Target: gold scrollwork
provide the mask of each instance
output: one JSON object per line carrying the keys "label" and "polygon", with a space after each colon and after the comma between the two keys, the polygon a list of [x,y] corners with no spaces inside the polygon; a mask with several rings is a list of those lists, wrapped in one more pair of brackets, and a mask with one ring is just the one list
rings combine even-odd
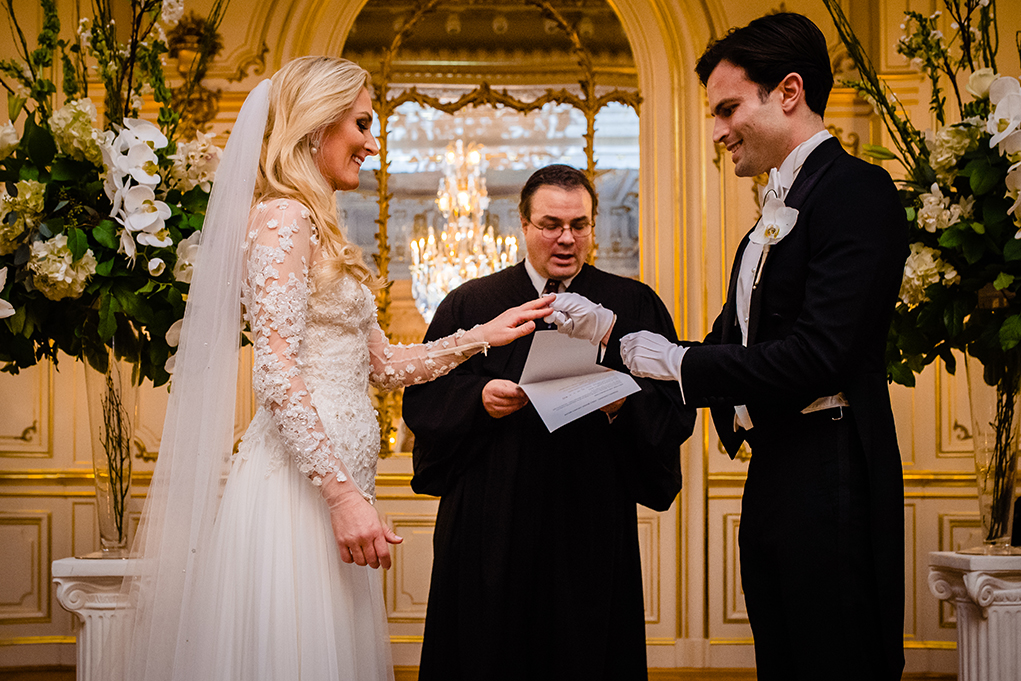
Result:
{"label": "gold scrollwork", "polygon": [[833,125],[827,125],[825,129],[835,136],[847,152],[854,156],[859,156],[860,144],[860,137],[857,132],[852,131],[848,133],[847,140],[842,139],[843,129]]}
{"label": "gold scrollwork", "polygon": [[38,420],[34,420],[31,425],[25,428],[17,439],[26,442],[31,442],[34,435],[38,434]]}
{"label": "gold scrollwork", "polygon": [[261,75],[265,73],[266,69],[266,56],[270,50],[267,44],[263,42],[258,49],[257,53],[241,62],[236,71],[233,75],[227,77],[227,82],[240,82],[249,75],[248,70],[252,68],[255,75]]}
{"label": "gold scrollwork", "polygon": [[[642,100],[638,92],[614,89],[599,96],[596,90],[596,76],[591,55],[582,43],[576,30],[547,0],[523,0],[526,4],[534,6],[568,36],[581,72],[579,82],[581,94],[577,95],[565,89],[548,89],[538,98],[528,101],[515,98],[505,89],[497,92],[485,81],[453,102],[444,102],[413,87],[390,97],[389,92],[395,57],[405,41],[424,18],[438,9],[441,0],[423,0],[417,6],[413,14],[405,20],[388,48],[383,50],[373,82],[374,86],[373,105],[380,123],[379,143],[380,168],[374,171],[378,185],[377,252],[373,257],[381,278],[389,280],[390,250],[388,239],[388,225],[392,195],[389,188],[389,162],[387,154],[389,141],[388,120],[398,107],[411,101],[452,115],[469,106],[491,105],[510,108],[521,113],[531,113],[550,103],[565,104],[580,110],[586,118],[585,149],[587,164],[586,173],[592,181],[597,175],[594,151],[595,119],[599,111],[610,103],[617,103],[632,107],[637,113]],[[380,425],[380,456],[384,458],[393,454],[401,403],[401,395],[378,395],[375,399]],[[377,293],[378,320],[383,332],[390,333],[392,296],[388,286]],[[594,243],[590,261],[597,251]]]}

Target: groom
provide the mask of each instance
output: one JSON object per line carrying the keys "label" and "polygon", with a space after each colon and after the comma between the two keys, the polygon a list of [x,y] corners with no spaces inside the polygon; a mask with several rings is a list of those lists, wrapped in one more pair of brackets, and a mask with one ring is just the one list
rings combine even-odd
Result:
{"label": "groom", "polygon": [[647,330],[629,335],[621,343],[622,358],[635,375],[679,381],[686,405],[710,407],[719,437],[732,458],[745,439],[753,450],[743,497],[739,540],[743,589],[754,637],[758,679],[807,680],[811,679],[894,680],[902,676],[904,585],[902,472],[885,372],[884,348],[907,250],[905,215],[887,172],[850,156],[824,128],[823,113],[833,82],[825,39],[811,20],[793,13],[764,16],[710,44],[696,67],[715,119],[713,138],[730,150],[738,177],[770,172],[762,218],[737,249],[726,304],[703,343],[680,347]]}

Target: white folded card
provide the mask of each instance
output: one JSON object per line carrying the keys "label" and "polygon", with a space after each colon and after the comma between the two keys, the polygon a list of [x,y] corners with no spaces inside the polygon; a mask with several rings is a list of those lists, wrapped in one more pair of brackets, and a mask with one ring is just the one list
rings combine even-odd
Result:
{"label": "white folded card", "polygon": [[586,340],[572,338],[555,330],[535,331],[519,384],[526,394],[550,432],[589,413],[640,390],[639,386],[631,376],[597,364],[598,349]]}

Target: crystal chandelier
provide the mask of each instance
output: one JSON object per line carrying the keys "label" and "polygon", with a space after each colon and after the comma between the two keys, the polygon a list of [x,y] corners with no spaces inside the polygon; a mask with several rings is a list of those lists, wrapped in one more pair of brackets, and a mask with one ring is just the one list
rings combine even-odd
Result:
{"label": "crystal chandelier", "polygon": [[427,236],[410,241],[412,289],[417,308],[427,322],[431,322],[437,306],[449,292],[466,281],[499,271],[517,262],[517,243],[514,237],[495,236],[492,226],[484,227],[482,217],[489,203],[482,167],[482,146],[471,142],[466,148],[462,140],[448,145],[444,159],[444,176],[440,181],[436,203],[446,222],[438,238],[433,228],[429,226]]}

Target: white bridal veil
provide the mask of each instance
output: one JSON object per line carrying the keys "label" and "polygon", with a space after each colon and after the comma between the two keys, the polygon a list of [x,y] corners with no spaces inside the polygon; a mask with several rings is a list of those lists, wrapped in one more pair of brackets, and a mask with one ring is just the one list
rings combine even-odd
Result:
{"label": "white bridal veil", "polygon": [[100,662],[101,678],[150,681],[174,678],[174,660],[188,654],[187,613],[202,556],[208,545],[233,444],[241,314],[240,291],[244,257],[243,248],[267,117],[271,81],[265,80],[250,93],[238,116],[220,162],[201,233],[200,249],[188,298],[159,454],[122,592],[130,605],[123,611],[128,648],[113,653]]}

